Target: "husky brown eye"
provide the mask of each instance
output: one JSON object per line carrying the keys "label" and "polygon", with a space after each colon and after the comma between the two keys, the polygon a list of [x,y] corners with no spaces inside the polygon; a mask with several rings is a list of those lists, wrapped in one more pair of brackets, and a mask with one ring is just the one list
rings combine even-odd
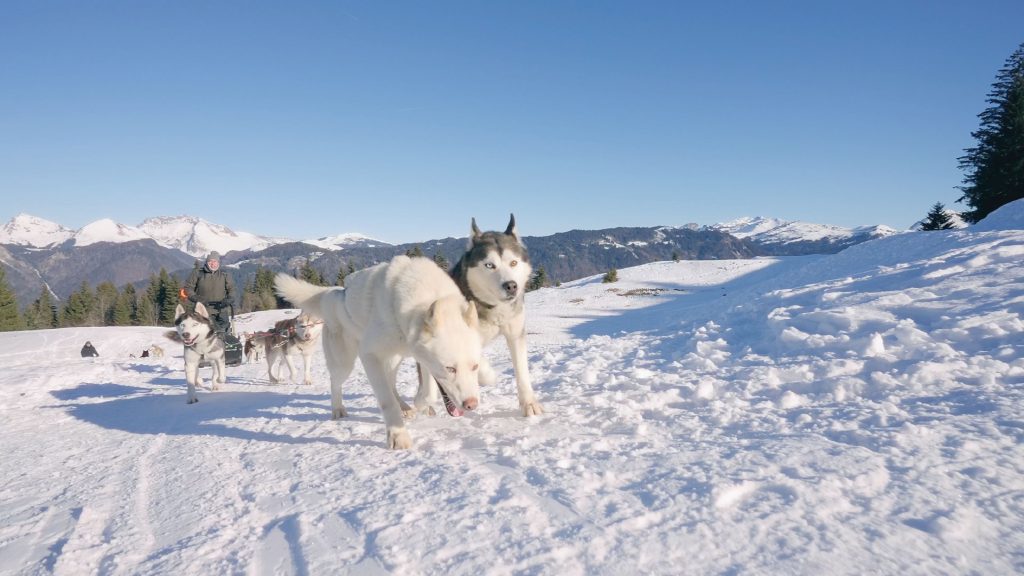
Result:
{"label": "husky brown eye", "polygon": [[510,266],[513,267],[517,266],[518,262],[517,260],[513,260],[510,262]]}
{"label": "husky brown eye", "polygon": [[455,367],[449,366],[447,368],[446,366],[446,371],[450,374],[456,374],[457,370]]}

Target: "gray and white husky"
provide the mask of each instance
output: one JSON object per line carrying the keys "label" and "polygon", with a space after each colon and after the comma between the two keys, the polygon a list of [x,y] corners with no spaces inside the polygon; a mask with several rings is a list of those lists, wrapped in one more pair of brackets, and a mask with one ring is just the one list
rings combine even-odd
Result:
{"label": "gray and white husky", "polygon": [[[504,336],[511,355],[522,416],[538,415],[544,412],[532,388],[528,366],[526,346],[524,293],[532,272],[528,252],[517,231],[513,213],[505,232],[481,232],[473,217],[468,248],[450,274],[468,301],[476,304],[478,319],[477,329],[484,345],[500,334]],[[417,410],[431,411],[429,407],[418,403],[421,398],[435,400],[438,388],[421,366],[419,375],[421,389],[425,384],[427,389],[417,394]],[[493,384],[496,379],[493,369],[482,358],[479,373],[480,384]]]}
{"label": "gray and white husky", "polygon": [[166,337],[184,345],[185,376],[188,388],[187,404],[197,403],[196,388],[203,383],[197,372],[201,363],[212,365],[213,369],[212,389],[216,390],[226,381],[225,350],[223,339],[216,333],[208,312],[205,306],[199,301],[192,313],[187,313],[181,304],[177,305],[175,313],[175,330],[164,333]]}

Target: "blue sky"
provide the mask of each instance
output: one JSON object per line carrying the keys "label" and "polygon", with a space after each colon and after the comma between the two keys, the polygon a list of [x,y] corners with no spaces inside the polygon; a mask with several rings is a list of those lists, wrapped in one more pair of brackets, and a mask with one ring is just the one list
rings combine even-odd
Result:
{"label": "blue sky", "polygon": [[576,228],[704,224],[757,215],[848,226],[881,224],[905,229],[938,201],[957,209],[962,173],[957,166],[998,69],[1024,39],[1024,1],[847,2],[340,2],[20,2],[0,1],[0,193],[4,199],[0,221],[25,212],[75,228],[104,217],[135,226],[147,217],[190,214],[248,232],[301,239],[355,231],[393,243],[466,235],[471,215],[486,229],[502,228],[514,211],[523,235],[544,235]]}

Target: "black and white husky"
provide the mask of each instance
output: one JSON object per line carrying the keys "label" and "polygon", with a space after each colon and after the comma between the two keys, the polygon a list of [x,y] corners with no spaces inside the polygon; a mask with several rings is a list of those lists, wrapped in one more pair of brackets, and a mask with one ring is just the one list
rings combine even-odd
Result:
{"label": "black and white husky", "polygon": [[[536,398],[531,383],[527,360],[524,295],[532,270],[527,249],[518,234],[513,213],[505,232],[481,232],[473,218],[471,222],[471,232],[467,250],[450,273],[466,299],[476,304],[479,322],[477,329],[484,345],[500,334],[504,336],[510,352],[516,381],[519,404],[523,416],[539,415],[544,411]],[[426,390],[417,395],[417,400],[424,396],[432,401],[438,388],[420,368],[420,386],[428,385]],[[493,370],[483,358],[480,363],[479,382],[485,385],[493,384],[497,380]],[[419,411],[430,411],[428,406],[416,405]]]}
{"label": "black and white husky", "polygon": [[212,390],[218,390],[220,385],[226,381],[225,350],[224,341],[215,331],[213,323],[205,306],[201,302],[196,304],[193,313],[186,313],[185,308],[180,304],[176,307],[175,318],[175,330],[165,333],[166,337],[184,345],[185,376],[188,388],[187,404],[197,403],[196,388],[203,383],[198,374],[201,362],[213,366],[213,378],[211,384]]}

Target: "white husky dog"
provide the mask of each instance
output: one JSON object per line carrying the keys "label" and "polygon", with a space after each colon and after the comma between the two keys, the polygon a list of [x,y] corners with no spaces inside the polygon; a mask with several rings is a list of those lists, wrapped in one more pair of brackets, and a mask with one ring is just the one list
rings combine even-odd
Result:
{"label": "white husky dog", "polygon": [[342,386],[359,358],[381,408],[386,427],[387,446],[392,449],[408,449],[413,444],[403,422],[403,415],[411,417],[416,413],[398,397],[396,386],[397,369],[402,358],[411,356],[436,379],[452,401],[467,409],[475,409],[478,403],[478,371],[481,360],[481,345],[477,330],[477,308],[465,299],[454,282],[431,259],[398,256],[389,262],[358,271],[346,277],[345,288],[316,286],[280,273],[275,279],[276,293],[291,303],[323,319],[323,346],[331,381],[332,419],[347,416],[342,399]]}
{"label": "white husky dog", "polygon": [[311,369],[311,358],[319,340],[322,330],[323,322],[305,312],[294,318],[278,321],[275,325],[272,333],[264,338],[265,353],[268,366],[268,372],[271,382],[280,383],[280,377],[274,373],[274,364],[282,359],[289,369],[289,379],[293,381],[296,371],[290,355],[296,352],[301,353],[304,362],[303,383],[307,385],[312,384]]}
{"label": "white husky dog", "polygon": [[187,404],[198,402],[195,389],[203,383],[198,373],[201,362],[209,363],[213,368],[212,390],[217,390],[226,379],[226,371],[224,353],[224,342],[216,333],[208,312],[205,306],[199,301],[192,313],[187,313],[181,304],[177,305],[175,313],[175,330],[165,333],[166,337],[184,345],[185,374],[188,388]]}
{"label": "white husky dog", "polygon": [[[474,219],[471,219],[471,232],[468,249],[450,273],[466,299],[476,304],[479,317],[478,329],[483,343],[488,343],[500,334],[504,336],[510,352],[517,388],[518,398],[522,416],[540,415],[544,411],[536,398],[532,386],[527,362],[524,293],[532,271],[527,250],[517,231],[514,215],[510,215],[510,220],[505,232],[481,232]],[[434,400],[434,387],[429,382],[429,376],[420,371],[421,389],[416,398],[425,397],[428,404]],[[497,377],[485,359],[481,364],[480,384],[491,385]],[[423,411],[430,410],[417,402],[417,408]]]}

